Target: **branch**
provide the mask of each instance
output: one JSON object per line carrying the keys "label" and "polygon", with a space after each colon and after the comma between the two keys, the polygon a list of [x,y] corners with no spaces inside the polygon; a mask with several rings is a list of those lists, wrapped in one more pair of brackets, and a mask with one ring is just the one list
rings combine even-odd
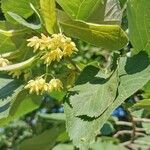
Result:
{"label": "branch", "polygon": [[150,123],[150,119],[144,118],[133,118],[134,122],[141,122]]}
{"label": "branch", "polygon": [[132,123],[124,121],[117,121],[115,122],[117,126],[118,125],[128,126],[132,127]]}
{"label": "branch", "polygon": [[[132,135],[133,133],[133,131],[127,130],[121,130],[123,131],[119,131],[112,137],[116,137],[115,138],[120,136],[121,135],[128,134]],[[144,133],[136,132],[135,130],[135,136],[145,136],[145,134]]]}
{"label": "branch", "polygon": [[134,141],[134,138],[136,134],[136,124],[133,118],[131,111],[128,109],[125,110],[128,112],[128,113],[130,120],[132,124],[132,134],[131,141]]}
{"label": "branch", "polygon": [[135,150],[137,150],[137,147],[141,148],[141,144],[143,146],[150,146],[150,143],[142,141],[135,141],[133,142],[130,140],[131,141],[127,141],[120,144],[121,145],[129,148],[133,150],[134,150],[135,147]]}
{"label": "branch", "polygon": [[[132,127],[132,123],[131,122],[121,121],[116,121],[115,124],[118,125],[123,126],[127,126]],[[145,132],[145,129],[143,128],[135,128],[136,132]]]}

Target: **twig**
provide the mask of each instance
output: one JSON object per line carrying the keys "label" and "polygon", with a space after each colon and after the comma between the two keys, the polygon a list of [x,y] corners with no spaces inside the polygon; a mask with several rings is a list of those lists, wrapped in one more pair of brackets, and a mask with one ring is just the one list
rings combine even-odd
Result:
{"label": "twig", "polygon": [[[132,123],[124,121],[116,121],[115,123],[116,125],[127,126],[132,127]],[[145,129],[143,128],[135,128],[136,132],[145,132]]]}
{"label": "twig", "polygon": [[132,150],[137,150],[137,146],[136,148],[135,145],[131,143],[131,144],[125,146],[129,149]]}
{"label": "twig", "polygon": [[[127,130],[121,130],[123,131],[119,131],[115,134],[114,134],[113,138],[114,136],[115,138],[121,135],[128,134],[132,135],[133,133],[133,131]],[[145,136],[145,134],[144,133],[136,132],[136,129],[135,132],[135,136]]]}
{"label": "twig", "polygon": [[147,129],[141,128],[136,128],[136,132],[145,132],[146,130]]}
{"label": "twig", "polygon": [[145,146],[150,146],[150,143],[149,143],[142,141],[136,141],[132,142],[131,140],[129,141],[127,141],[120,144],[121,145],[129,148],[133,150],[134,150],[135,146],[140,148],[142,146],[140,145]]}
{"label": "twig", "polygon": [[139,122],[150,123],[150,119],[144,118],[133,118],[134,122]]}
{"label": "twig", "polygon": [[132,123],[124,121],[117,121],[115,122],[117,126],[118,125],[128,126],[132,127]]}
{"label": "twig", "polygon": [[[130,140],[130,143],[123,145],[126,147],[131,150],[134,150],[141,149],[141,145],[140,143],[136,144],[137,143],[132,143]],[[147,147],[147,145],[143,145],[142,146],[142,147],[145,146],[146,149]]]}
{"label": "twig", "polygon": [[143,145],[147,145],[150,146],[150,143],[143,141],[134,141],[135,144]]}
{"label": "twig", "polygon": [[120,144],[124,146],[131,144],[131,140],[129,141],[127,141]]}
{"label": "twig", "polygon": [[133,118],[131,111],[128,109],[125,110],[128,112],[128,113],[130,120],[132,124],[132,134],[131,141],[134,141],[134,138],[136,134],[136,124]]}
{"label": "twig", "polygon": [[66,59],[73,65],[76,70],[76,71],[80,73],[81,71],[81,70],[72,60],[72,58],[71,60],[68,56]]}

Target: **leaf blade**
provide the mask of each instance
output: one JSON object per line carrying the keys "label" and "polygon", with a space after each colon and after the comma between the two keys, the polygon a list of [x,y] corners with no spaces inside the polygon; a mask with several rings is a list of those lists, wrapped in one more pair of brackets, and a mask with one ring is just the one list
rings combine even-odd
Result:
{"label": "leaf blade", "polygon": [[56,8],[55,4],[55,0],[40,0],[41,11],[42,15],[45,25],[46,29],[47,29],[48,33],[53,34],[57,28],[56,12],[55,9],[56,9],[55,6]]}
{"label": "leaf blade", "polygon": [[[77,91],[77,94],[75,94],[72,96],[70,96],[70,102],[73,108],[74,114],[77,116],[88,115],[86,116],[93,117],[97,117],[101,115],[109,106],[115,99],[116,97],[117,89],[119,81],[117,71],[115,71],[111,76],[107,78],[103,78],[97,75],[96,77],[84,84],[78,85],[77,85],[72,89],[74,93],[75,92]],[[85,78],[87,77],[85,76],[84,76]]]}
{"label": "leaf blade", "polygon": [[[129,0],[128,3],[128,8],[127,6],[128,13],[129,31],[129,37],[134,48],[133,52],[136,53],[140,52],[141,51],[146,51],[150,56],[150,40],[149,42],[150,34],[149,30],[150,26],[150,23],[148,14],[150,13],[150,1],[142,0]],[[143,20],[143,23],[141,23],[141,20]],[[142,11],[144,13],[139,13]]]}
{"label": "leaf blade", "polygon": [[59,16],[58,20],[60,24],[61,27],[67,35],[78,38],[89,43],[99,47],[105,48],[112,51],[113,50],[118,50],[125,46],[128,42],[128,39],[126,35],[122,29],[117,25],[104,25],[94,24],[78,21],[74,21],[69,18],[62,12],[60,13],[59,11],[58,16]]}
{"label": "leaf blade", "polygon": [[[66,122],[67,130],[71,139],[72,139],[74,144],[78,147],[82,147],[84,145],[94,142],[95,137],[99,132],[99,131],[107,120],[111,114],[115,109],[116,108],[122,104],[124,100],[133,94],[139,89],[145,85],[150,79],[150,69],[149,60],[148,56],[142,53],[139,54],[127,59],[123,57],[119,64],[120,68],[120,70],[125,70],[120,72],[120,84],[118,88],[118,95],[114,102],[113,102],[101,116],[96,118],[87,117],[87,116],[80,117],[76,117],[74,114],[73,109],[70,104],[70,101],[66,101],[64,107],[65,105]],[[132,62],[137,62],[136,66],[132,65]],[[145,58],[140,63],[140,58]],[[138,66],[146,66],[143,68]]]}

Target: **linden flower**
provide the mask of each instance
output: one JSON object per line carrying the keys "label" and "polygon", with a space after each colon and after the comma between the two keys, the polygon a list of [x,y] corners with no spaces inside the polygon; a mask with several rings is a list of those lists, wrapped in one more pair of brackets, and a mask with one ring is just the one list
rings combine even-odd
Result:
{"label": "linden flower", "polygon": [[47,48],[49,49],[51,46],[51,38],[48,36],[43,35],[45,34],[41,34],[41,41],[40,50],[43,50]]}
{"label": "linden flower", "polygon": [[72,42],[71,38],[69,38],[64,35],[60,33],[61,34],[54,34],[50,37],[43,34],[41,34],[41,38],[37,37],[38,36],[33,36],[33,37],[27,40],[29,42],[27,46],[32,47],[34,47],[34,51],[35,53],[38,49],[41,50],[45,50],[47,49],[51,51],[51,52],[43,56],[45,60],[46,57],[46,63],[51,63],[51,61],[57,60],[59,61],[62,57],[63,56],[71,56],[72,53],[76,50],[77,50],[76,46],[74,42]]}
{"label": "linden flower", "polygon": [[76,47],[75,43],[73,42],[69,42],[71,43],[67,43],[64,45],[63,52],[64,56],[71,56],[74,51],[77,50]]}
{"label": "linden flower", "polygon": [[8,60],[0,57],[0,67],[4,67],[9,65],[10,63]]}
{"label": "linden flower", "polygon": [[59,48],[62,47],[65,42],[65,38],[64,35],[60,34],[53,34],[51,40],[51,47],[49,48],[54,49],[55,49],[59,47]]}
{"label": "linden flower", "polygon": [[19,70],[15,70],[11,71],[7,74],[12,75],[13,78],[15,78],[19,79],[19,76],[23,73]]}
{"label": "linden flower", "polygon": [[27,46],[32,47],[34,47],[34,51],[32,52],[36,52],[40,47],[41,43],[41,38],[40,40],[37,36],[33,36],[32,38],[26,40],[30,43],[27,44]]}
{"label": "linden flower", "polygon": [[29,92],[30,94],[35,92],[37,95],[42,94],[44,93],[42,92],[48,91],[48,84],[44,81],[46,80],[41,77],[38,77],[38,78],[34,80],[30,80],[26,86],[23,88],[28,89],[29,89]]}
{"label": "linden flower", "polygon": [[49,83],[49,88],[50,92],[53,91],[61,91],[62,88],[63,90],[63,85],[61,81],[58,79],[52,79]]}
{"label": "linden flower", "polygon": [[49,65],[52,61],[56,61],[54,60],[60,61],[60,60],[63,56],[63,52],[58,48],[55,50],[53,50],[47,53],[40,58],[43,59],[45,64]]}

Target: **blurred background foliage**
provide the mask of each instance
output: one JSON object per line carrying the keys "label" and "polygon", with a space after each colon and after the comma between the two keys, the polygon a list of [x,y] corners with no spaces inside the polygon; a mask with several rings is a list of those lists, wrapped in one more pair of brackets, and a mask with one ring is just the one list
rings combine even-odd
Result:
{"label": "blurred background foliage", "polygon": [[[64,91],[59,93],[53,93],[49,96],[50,95],[45,95],[42,102],[41,106],[36,110],[18,119],[11,122],[5,126],[1,126],[0,131],[0,150],[46,150],[50,149],[55,150],[70,150],[77,149],[72,144],[69,138],[65,128],[65,118],[63,104],[63,99],[66,93]],[[129,98],[120,106],[112,113],[112,115],[99,132],[96,138],[97,142],[90,146],[90,150],[111,150],[109,149],[116,150],[132,149],[135,150],[150,150],[150,110],[149,112],[150,104],[150,81],[149,83]],[[77,39],[73,39],[75,42],[79,50],[78,55],[73,57],[73,60],[78,63],[81,68],[83,68],[88,64],[102,68],[104,68],[111,63],[110,56],[111,54],[105,49],[98,48],[91,45],[87,43]],[[122,20],[122,28],[128,32],[128,22],[126,14],[126,0],[119,0],[123,11],[124,12]],[[118,52],[115,54],[123,56],[125,55],[130,56],[130,52],[132,48],[131,42],[129,44]],[[26,14],[22,14],[24,18],[28,18],[28,21],[32,20],[32,22],[35,18],[32,11]],[[137,134],[137,140],[132,144],[128,144],[128,141],[132,138],[132,134]],[[5,17],[9,17],[4,15],[0,9],[0,21],[5,20]],[[70,78],[69,83],[76,78],[76,75],[73,75],[67,72]],[[136,128],[136,132],[133,133],[132,129],[133,123]],[[132,108],[132,112],[128,112],[128,108]],[[130,118],[130,113],[133,114],[134,118]],[[60,71],[58,66],[57,65],[58,71]],[[33,3],[37,3],[34,0]],[[143,103],[144,100],[147,103]],[[130,122],[131,119],[133,122]],[[83,148],[86,149],[86,147]]]}

